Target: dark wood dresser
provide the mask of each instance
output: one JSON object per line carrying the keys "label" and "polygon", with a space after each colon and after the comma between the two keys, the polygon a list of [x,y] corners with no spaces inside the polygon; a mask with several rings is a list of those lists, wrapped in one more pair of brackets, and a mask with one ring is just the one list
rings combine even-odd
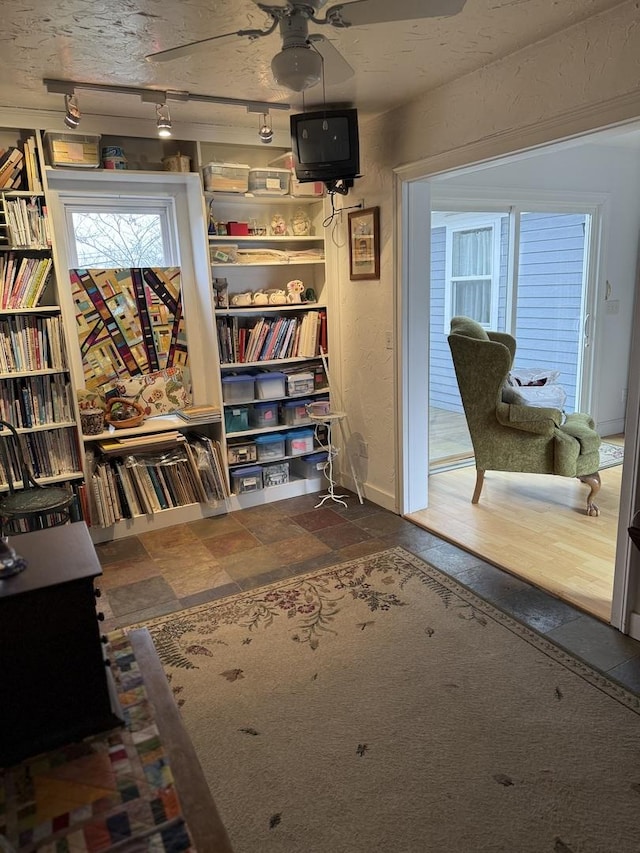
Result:
{"label": "dark wood dresser", "polygon": [[28,562],[27,568],[18,575],[0,581],[0,687],[1,693],[0,766],[7,767],[27,757],[117,725],[121,722],[114,706],[114,692],[110,687],[95,601],[100,591],[94,589],[94,581],[101,573],[101,568],[85,523],[77,522],[10,538],[10,543]]}

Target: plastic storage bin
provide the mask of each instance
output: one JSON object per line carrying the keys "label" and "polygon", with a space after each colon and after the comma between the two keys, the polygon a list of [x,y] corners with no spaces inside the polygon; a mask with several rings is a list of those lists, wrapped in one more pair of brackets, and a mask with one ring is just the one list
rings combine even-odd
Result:
{"label": "plastic storage bin", "polygon": [[269,427],[278,425],[278,406],[276,402],[260,402],[253,405],[249,412],[249,423],[255,427]]}
{"label": "plastic storage bin", "polygon": [[258,462],[271,461],[281,459],[285,456],[286,444],[284,436],[280,434],[256,436],[255,443]]}
{"label": "plastic storage bin", "polygon": [[262,466],[257,465],[243,468],[235,469],[231,472],[232,489],[234,494],[240,494],[262,490],[263,486],[263,470]]}
{"label": "plastic storage bin", "polygon": [[302,182],[298,181],[292,174],[290,185],[290,192],[292,196],[306,198],[320,198],[324,196],[325,187],[323,183],[318,181]]}
{"label": "plastic storage bin", "polygon": [[292,151],[289,151],[269,161],[268,165],[271,167],[275,167],[279,169],[285,169],[289,171],[294,170],[294,156]]}
{"label": "plastic storage bin", "polygon": [[281,485],[289,482],[289,464],[287,461],[263,466],[263,484],[265,488],[272,486]]}
{"label": "plastic storage bin", "polygon": [[320,418],[330,414],[331,409],[329,396],[324,397],[319,397],[312,401],[307,401],[307,413],[313,418]]}
{"label": "plastic storage bin", "polygon": [[272,168],[254,168],[249,170],[248,183],[249,192],[259,195],[285,195],[289,193],[290,169],[279,169],[274,167]]}
{"label": "plastic storage bin", "polygon": [[225,428],[227,433],[243,431],[249,429],[249,410],[248,406],[233,406],[235,407],[226,408],[224,413],[225,417]]}
{"label": "plastic storage bin", "polygon": [[257,448],[256,443],[252,441],[245,442],[229,443],[227,446],[227,454],[228,464],[232,465],[257,461]]}
{"label": "plastic storage bin", "polygon": [[306,479],[324,476],[324,469],[328,459],[328,451],[319,451],[319,452],[304,456],[292,460],[291,467],[292,473],[299,477]]}
{"label": "plastic storage bin", "polygon": [[310,429],[308,430],[296,430],[285,433],[286,451],[288,456],[304,455],[312,452],[314,448],[314,431]]}
{"label": "plastic storage bin", "polygon": [[45,143],[47,147],[50,162],[52,166],[94,168],[100,167],[100,136],[52,132],[47,131],[44,135]]}
{"label": "plastic storage bin", "polygon": [[282,403],[281,412],[282,422],[287,425],[299,425],[309,423],[310,419],[305,405],[311,402],[309,399],[299,399],[297,400],[289,400]]}
{"label": "plastic storage bin", "polygon": [[239,374],[237,375],[228,375],[222,377],[222,385],[223,401],[226,403],[239,403],[252,401],[255,397],[254,374]]}
{"label": "plastic storage bin", "polygon": [[309,371],[303,371],[287,375],[287,394],[290,396],[297,396],[311,393],[314,389],[314,375]]}
{"label": "plastic storage bin", "polygon": [[285,374],[274,371],[255,375],[255,383],[256,397],[259,399],[270,399],[279,398],[285,396]]}
{"label": "plastic storage bin", "polygon": [[210,162],[203,167],[203,178],[205,190],[212,191],[235,193],[245,193],[248,189],[248,180],[250,168],[247,164],[231,163],[222,163]]}

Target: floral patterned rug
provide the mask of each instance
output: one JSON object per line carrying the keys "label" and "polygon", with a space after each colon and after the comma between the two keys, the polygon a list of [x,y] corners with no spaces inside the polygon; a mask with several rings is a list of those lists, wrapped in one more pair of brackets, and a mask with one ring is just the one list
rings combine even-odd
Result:
{"label": "floral patterned rug", "polygon": [[236,853],[432,853],[514,853],[636,853],[638,846],[640,699],[403,549],[395,548],[151,621],[147,623]]}
{"label": "floral patterned rug", "polygon": [[599,449],[600,455],[600,470],[622,464],[624,459],[624,446],[617,445],[607,442],[602,442]]}

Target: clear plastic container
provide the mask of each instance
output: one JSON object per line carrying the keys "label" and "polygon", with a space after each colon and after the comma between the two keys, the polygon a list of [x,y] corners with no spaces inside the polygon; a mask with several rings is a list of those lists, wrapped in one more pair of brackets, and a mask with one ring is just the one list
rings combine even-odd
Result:
{"label": "clear plastic container", "polygon": [[290,397],[312,393],[314,389],[314,376],[312,372],[308,371],[300,371],[302,372],[287,374],[287,393]]}
{"label": "clear plastic container", "polygon": [[289,191],[289,185],[291,173],[289,169],[267,168],[254,168],[249,170],[248,183],[249,192],[259,195],[286,195]]}
{"label": "clear plastic container", "polygon": [[245,193],[248,189],[248,180],[250,168],[247,164],[210,162],[203,167],[203,180],[206,191],[213,191],[235,193]]}
{"label": "clear plastic container", "polygon": [[282,403],[281,411],[282,423],[292,426],[306,424],[311,420],[305,406],[312,401],[302,398],[295,400],[289,400]]}
{"label": "clear plastic container", "polygon": [[228,375],[222,377],[222,383],[223,401],[226,403],[239,403],[252,401],[255,397],[255,387],[253,374],[240,374],[238,375]]}
{"label": "clear plastic container", "polygon": [[253,404],[249,412],[249,423],[254,427],[269,427],[278,425],[278,406],[277,402],[261,402]]}
{"label": "clear plastic container", "polygon": [[255,441],[258,462],[271,461],[281,459],[285,456],[286,444],[284,435],[280,434],[257,436]]}
{"label": "clear plastic container", "polygon": [[285,374],[280,372],[274,371],[256,374],[255,381],[256,397],[259,399],[271,399],[285,397]]}
{"label": "clear plastic container", "polygon": [[307,430],[296,430],[285,433],[286,448],[286,452],[288,456],[304,455],[312,452],[314,448],[314,431],[311,429]]}
{"label": "clear plastic container", "polygon": [[324,476],[324,469],[328,459],[328,451],[319,451],[319,452],[293,459],[291,464],[292,472],[297,476],[306,479]]}
{"label": "clear plastic container", "polygon": [[224,413],[225,417],[225,429],[227,433],[238,432],[249,429],[249,410],[248,406],[233,406],[235,407],[226,408]]}
{"label": "clear plastic container", "polygon": [[229,465],[254,462],[258,459],[256,442],[251,441],[246,442],[229,443],[227,446],[227,457]]}
{"label": "clear plastic container", "polygon": [[236,469],[231,471],[231,476],[232,490],[234,494],[240,494],[262,490],[263,486],[263,470],[262,466],[257,465]]}

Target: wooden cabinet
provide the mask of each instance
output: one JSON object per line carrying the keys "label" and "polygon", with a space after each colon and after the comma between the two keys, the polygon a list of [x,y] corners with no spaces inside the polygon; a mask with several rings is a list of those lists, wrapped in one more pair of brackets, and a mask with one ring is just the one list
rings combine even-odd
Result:
{"label": "wooden cabinet", "polygon": [[99,628],[94,581],[102,572],[84,521],[29,533],[16,538],[12,545],[27,561],[27,569],[0,584],[0,682],[3,686],[2,725],[0,729],[0,766],[8,766],[34,754],[117,725],[120,721],[113,708]]}

